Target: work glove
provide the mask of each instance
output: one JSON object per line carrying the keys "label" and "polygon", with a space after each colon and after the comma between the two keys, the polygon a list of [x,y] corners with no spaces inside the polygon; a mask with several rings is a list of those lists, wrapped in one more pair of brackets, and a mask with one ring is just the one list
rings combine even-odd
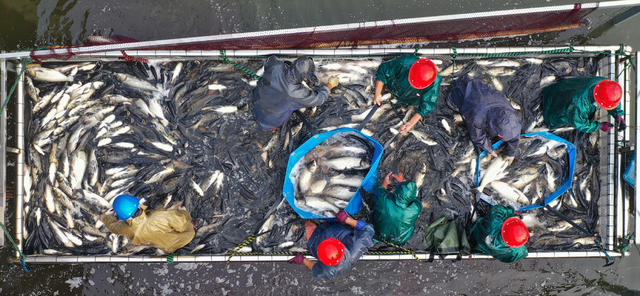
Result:
{"label": "work glove", "polygon": [[289,263],[294,264],[303,264],[304,262],[305,256],[301,253],[297,253],[293,258],[289,260]]}
{"label": "work glove", "polygon": [[349,219],[349,215],[342,209],[336,215],[336,220],[340,223],[345,223],[347,219],[348,217]]}
{"label": "work glove", "polygon": [[609,132],[613,126],[614,125],[608,122],[602,122],[600,126],[600,130],[604,132]]}
{"label": "work glove", "polygon": [[509,156],[505,158],[506,161],[508,166],[510,166],[513,162],[515,158],[514,156]]}
{"label": "work glove", "polygon": [[328,87],[329,89],[333,89],[335,87],[339,85],[339,78],[337,76],[333,76],[329,78],[328,83]]}
{"label": "work glove", "polygon": [[616,122],[618,126],[618,130],[620,131],[624,131],[626,128],[626,123],[624,119],[621,115],[617,115],[616,118]]}

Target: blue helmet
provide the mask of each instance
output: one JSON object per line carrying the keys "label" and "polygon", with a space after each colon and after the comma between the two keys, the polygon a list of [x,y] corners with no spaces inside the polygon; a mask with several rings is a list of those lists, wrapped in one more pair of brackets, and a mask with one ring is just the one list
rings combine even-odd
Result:
{"label": "blue helmet", "polygon": [[113,208],[117,215],[120,220],[126,220],[130,218],[135,214],[139,207],[140,202],[138,198],[130,195],[123,194],[116,197],[113,203]]}

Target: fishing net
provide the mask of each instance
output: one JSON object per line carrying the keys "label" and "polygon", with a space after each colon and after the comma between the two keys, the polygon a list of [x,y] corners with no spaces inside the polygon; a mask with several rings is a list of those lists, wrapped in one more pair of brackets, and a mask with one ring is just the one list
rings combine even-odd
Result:
{"label": "fishing net", "polygon": [[[226,254],[251,235],[257,235],[249,249],[255,251],[302,251],[305,247],[303,222],[281,197],[289,154],[316,133],[342,127],[358,128],[371,108],[375,72],[382,58],[326,59],[317,58],[317,74],[321,81],[338,74],[342,83],[322,106],[301,110],[276,131],[263,131],[254,123],[249,95],[257,80],[248,79],[230,65],[214,61],[153,62],[149,63],[101,62],[72,66],[68,63],[46,63],[41,66],[51,69],[56,68],[71,80],[62,82],[28,81],[29,109],[60,92],[69,91],[70,102],[61,107],[60,98],[28,114],[26,173],[30,176],[29,198],[25,200],[24,248],[26,254],[155,254],[155,249],[132,245],[123,237],[109,233],[99,221],[99,215],[109,208],[112,198],[121,192],[143,197],[151,208],[168,207],[178,201],[189,211],[196,225],[196,236],[190,244],[178,250],[179,254]],[[416,224],[416,231],[404,247],[424,251],[424,226],[445,215],[468,228],[474,203],[472,164],[476,154],[458,115],[444,102],[452,79],[464,74],[479,77],[505,94],[515,108],[521,111],[524,133],[542,127],[539,92],[542,87],[564,76],[588,76],[596,74],[598,57],[567,57],[473,60],[434,59],[444,80],[436,109],[419,123],[412,134],[396,136],[398,127],[414,113],[412,108],[385,103],[361,130],[385,145],[378,172],[385,173],[389,171],[400,172],[417,183],[423,210]],[[554,204],[565,214],[580,221],[590,230],[595,230],[598,222],[599,174],[599,144],[596,137],[574,131],[566,131],[558,135],[576,144],[578,151],[573,187]],[[534,219],[545,226],[536,229],[529,244],[532,248],[549,249],[590,248],[591,244],[572,229],[562,227],[556,218],[537,211]],[[364,196],[364,206],[354,217],[371,222],[370,199]],[[91,82],[99,82],[92,94],[70,92],[71,87],[81,87]],[[236,60],[240,65],[256,71],[261,68],[262,60]],[[386,250],[392,248],[379,242],[373,249]]]}

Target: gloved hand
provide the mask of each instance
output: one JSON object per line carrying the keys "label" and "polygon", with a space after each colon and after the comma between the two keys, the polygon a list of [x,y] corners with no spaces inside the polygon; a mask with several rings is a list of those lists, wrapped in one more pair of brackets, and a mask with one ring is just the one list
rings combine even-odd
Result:
{"label": "gloved hand", "polygon": [[513,162],[515,158],[514,156],[509,156],[505,158],[506,161],[508,166],[510,166]]}
{"label": "gloved hand", "polygon": [[289,263],[294,264],[303,264],[304,262],[305,256],[301,253],[297,253],[293,258],[289,260]]}
{"label": "gloved hand", "polygon": [[339,78],[337,76],[333,76],[329,78],[328,83],[328,87],[330,90],[339,85]]}
{"label": "gloved hand", "polygon": [[498,156],[496,151],[495,150],[490,153],[487,152],[486,158],[487,156],[487,161],[489,161]]}
{"label": "gloved hand", "polygon": [[626,123],[624,119],[621,115],[617,115],[616,118],[616,122],[618,125],[618,130],[620,131],[624,131],[626,128]]}
{"label": "gloved hand", "polygon": [[336,215],[336,220],[341,223],[345,223],[347,219],[348,217],[349,219],[349,215],[342,209]]}
{"label": "gloved hand", "polygon": [[614,125],[608,122],[602,122],[600,126],[600,130],[604,132],[609,132],[613,126]]}
{"label": "gloved hand", "polygon": [[380,185],[386,189],[387,189],[389,185],[391,182],[391,177],[393,173],[389,171],[383,180],[382,184]]}

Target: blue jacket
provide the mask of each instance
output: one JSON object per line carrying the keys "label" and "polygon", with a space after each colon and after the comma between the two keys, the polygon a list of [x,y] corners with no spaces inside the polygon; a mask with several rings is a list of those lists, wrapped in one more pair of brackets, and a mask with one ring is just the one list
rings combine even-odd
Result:
{"label": "blue jacket", "polygon": [[328,238],[335,238],[342,242],[345,248],[345,253],[342,261],[337,266],[328,266],[319,261],[314,266],[312,270],[313,276],[317,278],[326,279],[333,278],[342,273],[350,269],[352,265],[356,263],[361,256],[373,245],[374,227],[370,224],[366,224],[359,229],[354,229],[346,225],[328,222],[317,226],[310,238],[308,242],[308,249],[314,257],[318,258],[317,253],[318,245],[324,240]]}
{"label": "blue jacket", "polygon": [[317,86],[312,89],[305,87],[302,83],[305,79],[310,80],[312,84],[318,81],[314,74],[314,68],[313,61],[307,57],[303,57],[296,60],[292,65],[288,65],[274,56],[270,56],[266,61],[264,65],[264,73],[253,92],[253,111],[259,125],[264,129],[276,128],[285,123],[294,111],[301,108],[317,106],[323,104],[327,99],[329,95],[329,89],[325,86]]}
{"label": "blue jacket", "polygon": [[461,114],[464,120],[470,135],[471,140],[479,151],[493,152],[491,142],[491,138],[499,136],[505,141],[505,148],[508,156],[515,156],[519,142],[519,136],[521,132],[521,124],[518,113],[511,105],[503,94],[480,80],[470,78],[465,76],[460,78],[455,82],[449,95],[449,99],[455,106]]}

